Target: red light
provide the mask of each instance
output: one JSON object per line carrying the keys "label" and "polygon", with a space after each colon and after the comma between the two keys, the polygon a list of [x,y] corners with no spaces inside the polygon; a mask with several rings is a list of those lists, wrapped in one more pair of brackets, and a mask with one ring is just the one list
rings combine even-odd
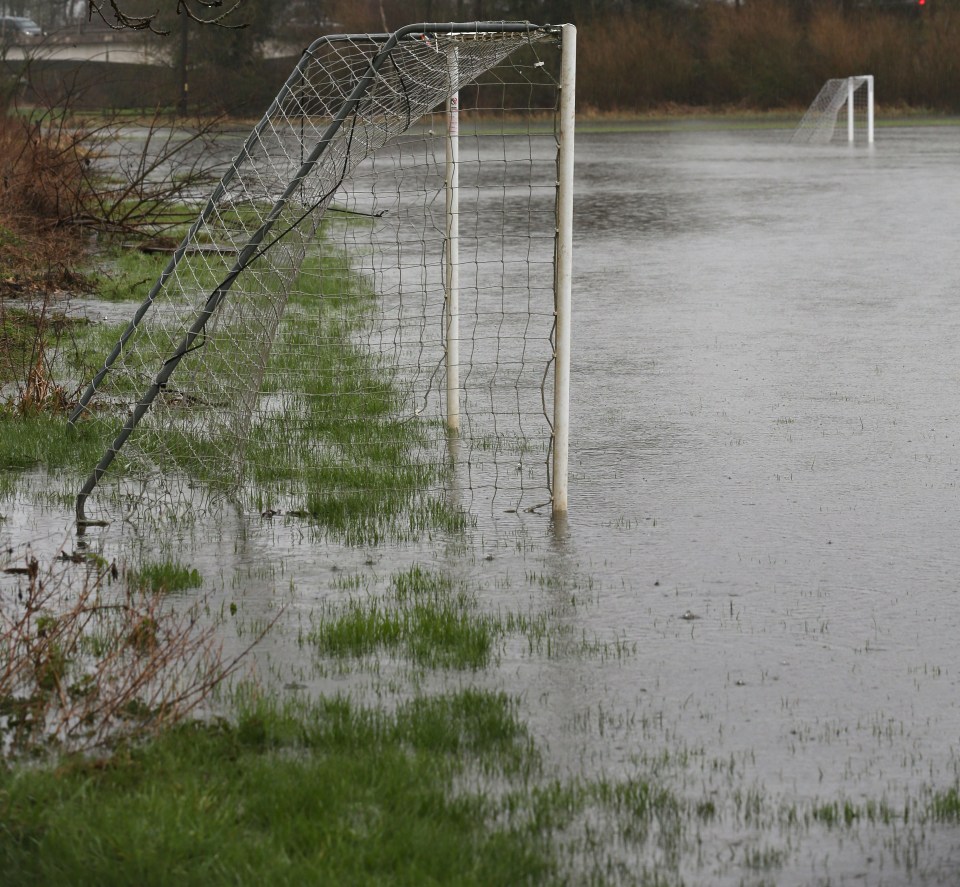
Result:
{"label": "red light", "polygon": [[926,0],[918,0],[918,4],[919,6],[923,6],[926,4]]}

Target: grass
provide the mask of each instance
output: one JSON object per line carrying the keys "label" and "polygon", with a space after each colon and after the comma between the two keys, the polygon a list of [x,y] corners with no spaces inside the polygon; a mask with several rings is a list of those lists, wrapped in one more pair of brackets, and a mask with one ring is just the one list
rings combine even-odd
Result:
{"label": "grass", "polygon": [[262,703],[243,710],[235,724],[189,724],[170,731],[145,746],[120,749],[108,763],[75,757],[52,767],[0,771],[0,864],[6,883],[28,884],[291,883],[491,884],[548,883],[556,874],[548,834],[537,833],[492,793],[454,789],[454,781],[473,768],[502,777],[535,771],[539,761],[512,703],[503,695],[470,691],[409,701],[392,714],[357,707],[339,698],[294,711]]}
{"label": "grass", "polygon": [[489,664],[495,641],[502,633],[498,620],[479,612],[474,600],[446,576],[416,566],[393,577],[388,598],[351,598],[345,606],[324,613],[308,639],[322,655],[359,657],[383,651],[401,652],[420,666],[462,669],[479,669]]}
{"label": "grass", "polygon": [[19,308],[9,307],[0,303],[0,375],[0,385],[25,379],[30,366],[36,361],[35,346],[37,339],[37,330],[40,320],[32,313]]}
{"label": "grass", "polygon": [[126,575],[128,583],[134,587],[141,587],[153,592],[176,592],[200,587],[203,582],[202,576],[197,569],[183,565],[177,562],[168,561],[143,563],[134,570],[128,571]]}
{"label": "grass", "polygon": [[[186,358],[131,443],[168,471],[186,472],[214,489],[232,492],[239,477],[249,480],[248,492],[258,510],[283,508],[287,513],[348,544],[375,544],[388,538],[413,538],[434,532],[459,533],[467,526],[464,513],[439,495],[447,468],[437,428],[422,420],[407,417],[400,389],[376,357],[354,343],[378,298],[364,279],[345,268],[342,254],[308,256],[277,336],[262,394],[283,406],[255,417],[247,440],[232,408],[243,396],[229,387],[210,401],[211,380],[256,380],[256,347],[200,348]],[[0,424],[11,429],[0,444],[0,464],[13,471],[44,464],[89,471],[120,427],[121,411],[111,432],[107,411],[64,438],[73,455],[64,454],[63,422],[57,417],[21,422],[14,415],[0,416]],[[149,335],[137,333],[125,349],[123,370],[109,373],[103,391],[123,404],[137,399],[180,336],[176,331],[153,328]],[[71,330],[70,340],[52,354],[51,374],[63,379],[90,379],[127,325],[86,324]],[[107,255],[115,273],[100,278],[100,296],[108,300],[141,299],[168,261],[169,256],[116,248]],[[37,330],[16,310],[4,312],[2,334],[9,373],[0,382],[25,379],[37,345]],[[199,293],[213,288],[230,258],[186,257],[179,271],[195,281]],[[289,394],[290,385],[299,386],[298,394]],[[136,455],[132,445],[123,456]]]}
{"label": "grass", "polygon": [[[247,481],[248,508],[285,512],[348,544],[375,544],[388,538],[412,538],[436,531],[459,533],[466,527],[465,514],[438,495],[447,469],[437,427],[409,416],[400,387],[375,355],[355,343],[378,299],[367,280],[349,270],[345,255],[329,251],[306,258],[275,337],[257,403],[250,406],[250,386],[259,380],[258,364],[270,341],[260,326],[253,341],[240,332],[251,313],[268,317],[286,300],[281,278],[264,278],[265,291],[254,296],[235,319],[228,310],[209,339],[202,337],[181,364],[130,443],[129,456],[137,449],[168,471],[184,472],[215,490],[234,495],[238,481]],[[122,370],[107,375],[105,392],[131,401],[140,396],[162,361],[172,353],[180,334],[155,327],[136,333],[125,350]],[[101,281],[101,294],[108,299],[142,297],[170,257],[127,250],[111,254],[117,275]],[[200,295],[215,286],[233,259],[185,256],[178,271]],[[119,336],[120,329],[92,332],[74,353],[71,365],[89,377]]]}
{"label": "grass", "polygon": [[929,814],[934,821],[953,823],[960,823],[960,791],[956,785],[944,791],[935,793],[929,803]]}
{"label": "grass", "polygon": [[145,297],[169,260],[169,256],[161,253],[146,253],[134,248],[113,247],[109,249],[99,263],[100,269],[94,281],[96,297],[110,302],[131,300],[139,302]]}
{"label": "grass", "polygon": [[267,371],[266,392],[279,392],[285,386],[295,387],[297,394],[281,398],[284,407],[255,421],[245,455],[251,478],[265,497],[259,503],[266,509],[285,499],[293,499],[293,510],[349,544],[375,544],[389,537],[418,536],[435,528],[456,534],[467,525],[463,512],[447,504],[437,493],[446,470],[435,430],[424,420],[405,417],[403,395],[395,380],[375,356],[353,342],[376,303],[376,296],[363,277],[344,271],[344,257],[340,254],[308,257],[277,337]]}
{"label": "grass", "polygon": [[[394,710],[364,707],[340,697],[282,705],[262,699],[239,700],[235,720],[180,725],[143,744],[120,746],[108,760],[73,757],[55,763],[0,771],[0,867],[15,884],[240,883],[539,884],[608,883],[617,870],[623,883],[676,884],[680,857],[694,845],[697,824],[712,820],[716,809],[705,810],[646,777],[594,780],[545,778],[540,752],[518,715],[518,703],[500,692],[469,689],[402,701]],[[615,845],[644,860],[643,872],[617,868]],[[766,855],[764,865],[773,869],[779,858]]]}
{"label": "grass", "polygon": [[61,414],[43,413],[24,415],[10,409],[0,409],[0,471],[17,472],[39,467],[52,471],[67,469],[79,472],[89,470],[101,456],[113,429],[112,423],[99,418],[83,423],[68,433],[65,417]]}
{"label": "grass", "polygon": [[[108,302],[143,301],[169,262],[180,239],[166,238],[158,245],[157,251],[145,252],[135,243],[109,246],[100,259],[98,265],[99,269],[92,282],[96,297]],[[225,275],[236,259],[232,254],[226,253],[220,257],[215,254],[183,256],[179,265],[180,273],[193,282],[198,293],[212,289]],[[191,221],[196,211],[186,206],[180,208],[181,213],[189,212]]]}
{"label": "grass", "polygon": [[[359,574],[342,578],[337,585],[352,594],[345,603],[324,604],[306,638],[321,656],[341,659],[371,657],[383,652],[404,656],[421,667],[481,670],[496,661],[511,637],[524,638],[526,654],[532,658],[622,660],[636,653],[636,643],[616,634],[608,641],[573,631],[577,601],[575,594],[544,610],[499,609],[495,612],[484,612],[467,583],[455,581],[448,574],[416,566],[392,575],[386,595],[372,592]],[[544,576],[530,574],[527,580],[532,584],[566,590],[561,581],[547,582]]]}

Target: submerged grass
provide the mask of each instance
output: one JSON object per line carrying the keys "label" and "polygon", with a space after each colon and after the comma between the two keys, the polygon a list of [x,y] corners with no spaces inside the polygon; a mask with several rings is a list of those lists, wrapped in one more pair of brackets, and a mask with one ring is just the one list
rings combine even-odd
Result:
{"label": "submerged grass", "polygon": [[37,338],[40,319],[35,313],[19,308],[12,307],[0,302],[0,385],[23,380],[30,368],[37,358]]}
{"label": "submerged grass", "polygon": [[932,819],[939,822],[960,823],[960,790],[956,785],[944,791],[935,793],[929,802],[929,814]]}
{"label": "submerged grass", "polygon": [[[517,702],[501,693],[470,689],[433,696],[414,696],[393,709],[365,707],[341,697],[282,705],[261,699],[239,701],[234,720],[180,725],[143,744],[120,746],[108,760],[72,757],[55,764],[0,769],[0,866],[6,882],[25,885],[56,883],[126,884],[183,883],[607,884],[680,885],[692,872],[727,883],[738,871],[750,883],[778,883],[778,872],[793,865],[798,844],[839,829],[856,839],[862,822],[873,821],[871,802],[819,801],[785,807],[755,788],[744,797],[734,779],[726,788],[699,783],[691,793],[659,766],[642,767],[628,778],[556,778],[545,773],[539,750],[519,716]],[[955,788],[933,798],[927,815],[949,828],[957,821]],[[899,815],[889,839],[908,847],[913,839]],[[719,829],[724,836],[717,845],[707,832]]]}
{"label": "submerged grass", "polygon": [[101,259],[99,272],[94,282],[96,296],[105,301],[139,301],[143,299],[169,260],[169,254],[159,253],[147,253],[133,246],[116,246],[109,249]]}
{"label": "submerged grass", "polygon": [[128,584],[134,587],[143,588],[153,592],[177,592],[200,587],[203,582],[202,574],[196,569],[182,564],[178,562],[166,560],[161,562],[148,562],[140,564],[135,570],[129,570],[126,575]]}
{"label": "submerged grass", "polygon": [[[447,469],[436,431],[426,421],[404,415],[404,394],[390,371],[379,359],[354,341],[376,304],[377,296],[362,276],[346,271],[342,254],[308,257],[278,335],[267,371],[265,391],[279,396],[284,407],[256,419],[245,454],[254,482],[264,493],[264,508],[286,498],[298,503],[291,509],[351,544],[374,544],[386,538],[418,536],[432,528],[459,533],[467,523],[462,511],[447,504],[437,493]],[[281,392],[292,382],[297,392],[290,397]]]}
{"label": "submerged grass", "polygon": [[384,650],[403,653],[419,666],[480,669],[489,663],[500,628],[497,620],[480,612],[472,598],[445,575],[415,567],[395,575],[387,598],[351,598],[346,605],[324,613],[308,638],[322,655],[360,657]]}
{"label": "submerged grass", "polygon": [[545,609],[500,609],[485,612],[468,584],[453,579],[447,574],[417,565],[393,575],[386,594],[374,593],[360,575],[342,578],[337,585],[352,594],[345,603],[324,604],[307,639],[321,655],[338,658],[363,658],[385,651],[406,656],[419,666],[481,669],[496,661],[504,653],[511,638],[523,638],[528,656],[552,659],[588,658],[601,660],[625,658],[636,653],[636,643],[618,634],[608,641],[574,632],[575,595]]}
{"label": "submerged grass", "polygon": [[[227,311],[184,357],[123,454],[146,469],[187,474],[214,490],[233,496],[240,480],[245,506],[306,520],[326,534],[349,544],[375,544],[388,538],[409,539],[433,532],[458,533],[468,524],[462,509],[449,505],[440,494],[448,467],[439,427],[412,415],[399,382],[376,354],[358,343],[379,298],[367,279],[351,270],[348,256],[324,245],[322,233],[316,250],[305,259],[288,300],[282,279],[255,273],[260,289],[243,308],[232,293]],[[105,394],[125,404],[136,399],[179,343],[181,333],[158,326],[153,314],[126,346],[121,364],[105,378]],[[143,294],[170,256],[126,250],[111,254],[115,274],[101,279],[101,295],[112,300]],[[185,256],[177,271],[200,296],[214,288],[227,272],[232,256]],[[72,358],[72,368],[89,378],[119,336],[120,329],[92,331]],[[251,322],[253,315],[253,340],[231,338]],[[270,323],[282,313],[272,345]],[[261,380],[260,359],[268,361]]]}

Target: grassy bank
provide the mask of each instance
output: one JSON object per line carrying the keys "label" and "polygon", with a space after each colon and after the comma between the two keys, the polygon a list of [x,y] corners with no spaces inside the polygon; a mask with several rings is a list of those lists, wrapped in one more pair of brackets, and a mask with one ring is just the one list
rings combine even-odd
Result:
{"label": "grassy bank", "polygon": [[482,772],[490,780],[519,778],[536,770],[538,757],[510,702],[502,695],[468,691],[412,701],[390,714],[337,699],[281,709],[267,702],[243,706],[233,723],[190,724],[170,730],[145,746],[119,749],[108,763],[70,758],[54,768],[0,771],[0,865],[9,884],[305,883],[462,883],[485,884],[546,883],[556,873],[548,834],[491,790],[457,790],[456,781]]}

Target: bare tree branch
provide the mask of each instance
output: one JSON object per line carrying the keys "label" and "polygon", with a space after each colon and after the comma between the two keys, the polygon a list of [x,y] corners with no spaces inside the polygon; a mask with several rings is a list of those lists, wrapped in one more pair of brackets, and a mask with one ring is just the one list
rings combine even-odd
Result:
{"label": "bare tree branch", "polygon": [[[114,30],[149,31],[160,36],[168,36],[170,31],[159,26],[160,9],[145,15],[136,15],[126,12],[121,5],[122,0],[88,0],[88,19],[92,20],[95,15]],[[214,10],[221,10],[224,6],[224,0],[177,0],[175,13],[201,24],[233,29],[247,28],[247,23],[229,24],[225,20],[242,5],[243,0],[237,0],[226,9],[215,14],[207,14]]]}

